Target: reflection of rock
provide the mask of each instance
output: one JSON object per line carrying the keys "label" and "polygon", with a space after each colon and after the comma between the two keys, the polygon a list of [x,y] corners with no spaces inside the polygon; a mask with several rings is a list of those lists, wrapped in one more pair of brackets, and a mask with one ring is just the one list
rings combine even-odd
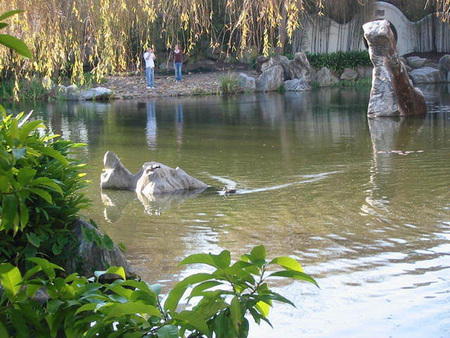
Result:
{"label": "reflection of rock", "polygon": [[137,196],[144,206],[146,214],[155,215],[160,215],[164,211],[169,209],[173,206],[183,203],[187,199],[196,197],[199,193],[203,192],[206,188],[190,190],[180,190],[169,193],[153,195],[153,194],[137,192]]}
{"label": "reflection of rock", "polygon": [[111,189],[134,190],[147,194],[155,194],[168,193],[180,190],[187,190],[203,189],[208,186],[197,179],[190,176],[180,168],[171,168],[159,162],[148,162],[144,163],[140,171],[136,174],[132,175],[121,162],[117,155],[109,151],[104,155],[104,171],[101,175],[101,187],[104,189]]}
{"label": "reflection of rock", "polygon": [[427,111],[423,94],[413,86],[406,69],[404,65],[399,59],[395,39],[388,20],[379,20],[363,24],[364,35],[369,45],[369,51],[371,60],[374,65],[371,94],[369,102],[368,113],[369,116],[402,116],[425,115]]}
{"label": "reflection of rock", "polygon": [[101,198],[104,206],[104,216],[107,221],[113,223],[117,221],[121,217],[123,209],[125,208],[128,203],[135,199],[134,192],[126,191],[102,190],[101,194]]}
{"label": "reflection of rock", "polygon": [[410,151],[414,152],[413,145],[414,136],[417,135],[424,122],[423,119],[388,118],[380,119],[376,118],[371,118],[369,121],[369,126],[374,152],[393,153],[405,154],[405,152]]}

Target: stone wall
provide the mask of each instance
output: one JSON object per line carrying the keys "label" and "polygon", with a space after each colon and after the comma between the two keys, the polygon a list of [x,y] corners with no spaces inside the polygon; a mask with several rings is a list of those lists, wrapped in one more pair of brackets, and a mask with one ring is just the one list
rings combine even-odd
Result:
{"label": "stone wall", "polygon": [[397,36],[397,47],[399,55],[403,55],[414,52],[441,52],[450,53],[450,23],[444,23],[437,17],[431,14],[417,22],[412,22],[408,20],[398,8],[388,3],[382,2],[376,2],[373,6],[364,16],[366,17],[356,16],[349,22],[345,24],[340,24],[330,19],[322,17],[305,15],[302,19],[302,28],[296,31],[293,37],[293,52],[301,51],[315,53],[329,53],[339,51],[362,50],[366,49],[363,37],[362,24],[379,19],[386,19],[393,25],[395,33]]}

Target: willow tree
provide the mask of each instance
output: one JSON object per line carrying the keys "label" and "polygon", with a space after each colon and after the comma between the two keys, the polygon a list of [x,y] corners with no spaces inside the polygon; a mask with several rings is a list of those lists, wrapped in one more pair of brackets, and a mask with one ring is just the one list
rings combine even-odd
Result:
{"label": "willow tree", "polygon": [[[267,55],[274,50],[284,51],[294,32],[301,24],[302,12],[312,12],[330,15],[337,12],[347,13],[357,5],[372,2],[372,0],[157,0],[4,0],[0,2],[0,14],[15,9],[26,9],[24,15],[12,17],[8,21],[7,33],[22,39],[30,48],[34,56],[31,60],[24,60],[5,49],[0,49],[0,76],[5,77],[11,76],[28,78],[37,76],[48,76],[55,79],[70,78],[82,83],[85,67],[89,67],[93,74],[98,78],[105,74],[140,70],[142,62],[142,51],[150,45],[156,45],[161,49],[169,47],[176,43],[182,44],[188,53],[193,51],[195,46],[207,42],[209,47],[221,53],[237,55],[250,46],[255,48],[259,52]],[[448,15],[450,0],[427,0],[442,9]]]}

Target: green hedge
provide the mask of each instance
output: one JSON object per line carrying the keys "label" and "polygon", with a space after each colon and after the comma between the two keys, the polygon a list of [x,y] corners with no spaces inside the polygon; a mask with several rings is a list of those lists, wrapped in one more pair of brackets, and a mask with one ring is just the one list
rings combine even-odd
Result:
{"label": "green hedge", "polygon": [[340,52],[326,53],[306,53],[308,59],[312,67],[317,70],[321,69],[322,67],[326,67],[334,72],[339,75],[342,73],[345,68],[350,68],[354,69],[359,66],[372,66],[368,51],[354,51],[344,52],[338,51]]}

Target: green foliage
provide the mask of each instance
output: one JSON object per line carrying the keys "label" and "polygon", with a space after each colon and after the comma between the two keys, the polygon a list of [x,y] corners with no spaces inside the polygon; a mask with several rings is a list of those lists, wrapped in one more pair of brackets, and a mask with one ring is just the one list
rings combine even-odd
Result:
{"label": "green foliage", "polygon": [[71,254],[69,246],[74,244],[71,228],[71,224],[77,218],[77,214],[87,203],[87,199],[79,191],[84,185],[84,181],[79,171],[82,166],[81,161],[68,157],[73,153],[73,149],[81,146],[70,141],[61,139],[43,132],[45,127],[41,121],[30,119],[31,113],[26,116],[22,113],[14,117],[6,114],[4,108],[0,106],[0,210],[1,214],[0,225],[0,262],[11,262],[17,265],[22,269],[25,263],[24,258],[37,256],[46,257],[54,257],[56,262],[63,260]]}
{"label": "green foliage", "polygon": [[[64,278],[56,276],[60,267],[41,258],[28,259],[34,265],[23,277],[18,268],[8,263],[0,264],[0,283],[4,290],[0,298],[0,336],[91,337],[97,336],[106,337],[165,337],[169,338],[184,337],[247,337],[249,332],[249,323],[245,315],[250,315],[259,325],[262,320],[270,324],[267,316],[274,300],[293,305],[288,299],[270,290],[266,279],[272,277],[290,278],[308,282],[317,285],[313,278],[303,272],[301,266],[295,259],[288,257],[280,257],[267,261],[264,246],[258,246],[232,264],[230,252],[225,250],[218,254],[195,254],[187,257],[180,264],[204,264],[215,270],[209,273],[197,273],[186,278],[180,282],[170,291],[166,301],[162,304],[161,285],[150,285],[142,280],[126,280],[124,269],[120,267],[112,267],[105,272],[97,272],[95,277],[89,279],[72,274]],[[178,306],[183,296],[188,302],[195,299],[195,305],[180,311]],[[108,283],[99,283],[105,274],[114,274],[121,278]],[[39,301],[38,290],[47,295],[46,299]],[[277,272],[270,268],[276,266],[281,267]]]}
{"label": "green foliage", "polygon": [[226,95],[228,94],[232,94],[236,93],[240,91],[237,78],[234,75],[230,74],[226,74],[228,75],[220,76],[219,79],[221,85],[221,89],[222,93]]}
{"label": "green foliage", "polygon": [[[31,53],[25,43],[18,39],[10,35],[4,34],[0,34],[0,44],[12,49],[19,54],[28,58],[31,58]],[[5,28],[9,25],[2,21],[14,15],[24,12],[23,10],[13,10],[0,15],[0,30]]]}
{"label": "green foliage", "polygon": [[321,69],[322,67],[326,67],[334,72],[339,75],[342,73],[345,68],[349,68],[354,69],[359,66],[372,66],[368,51],[354,51],[344,52],[338,51],[340,52],[326,53],[306,53],[308,59],[312,67],[317,70]]}

